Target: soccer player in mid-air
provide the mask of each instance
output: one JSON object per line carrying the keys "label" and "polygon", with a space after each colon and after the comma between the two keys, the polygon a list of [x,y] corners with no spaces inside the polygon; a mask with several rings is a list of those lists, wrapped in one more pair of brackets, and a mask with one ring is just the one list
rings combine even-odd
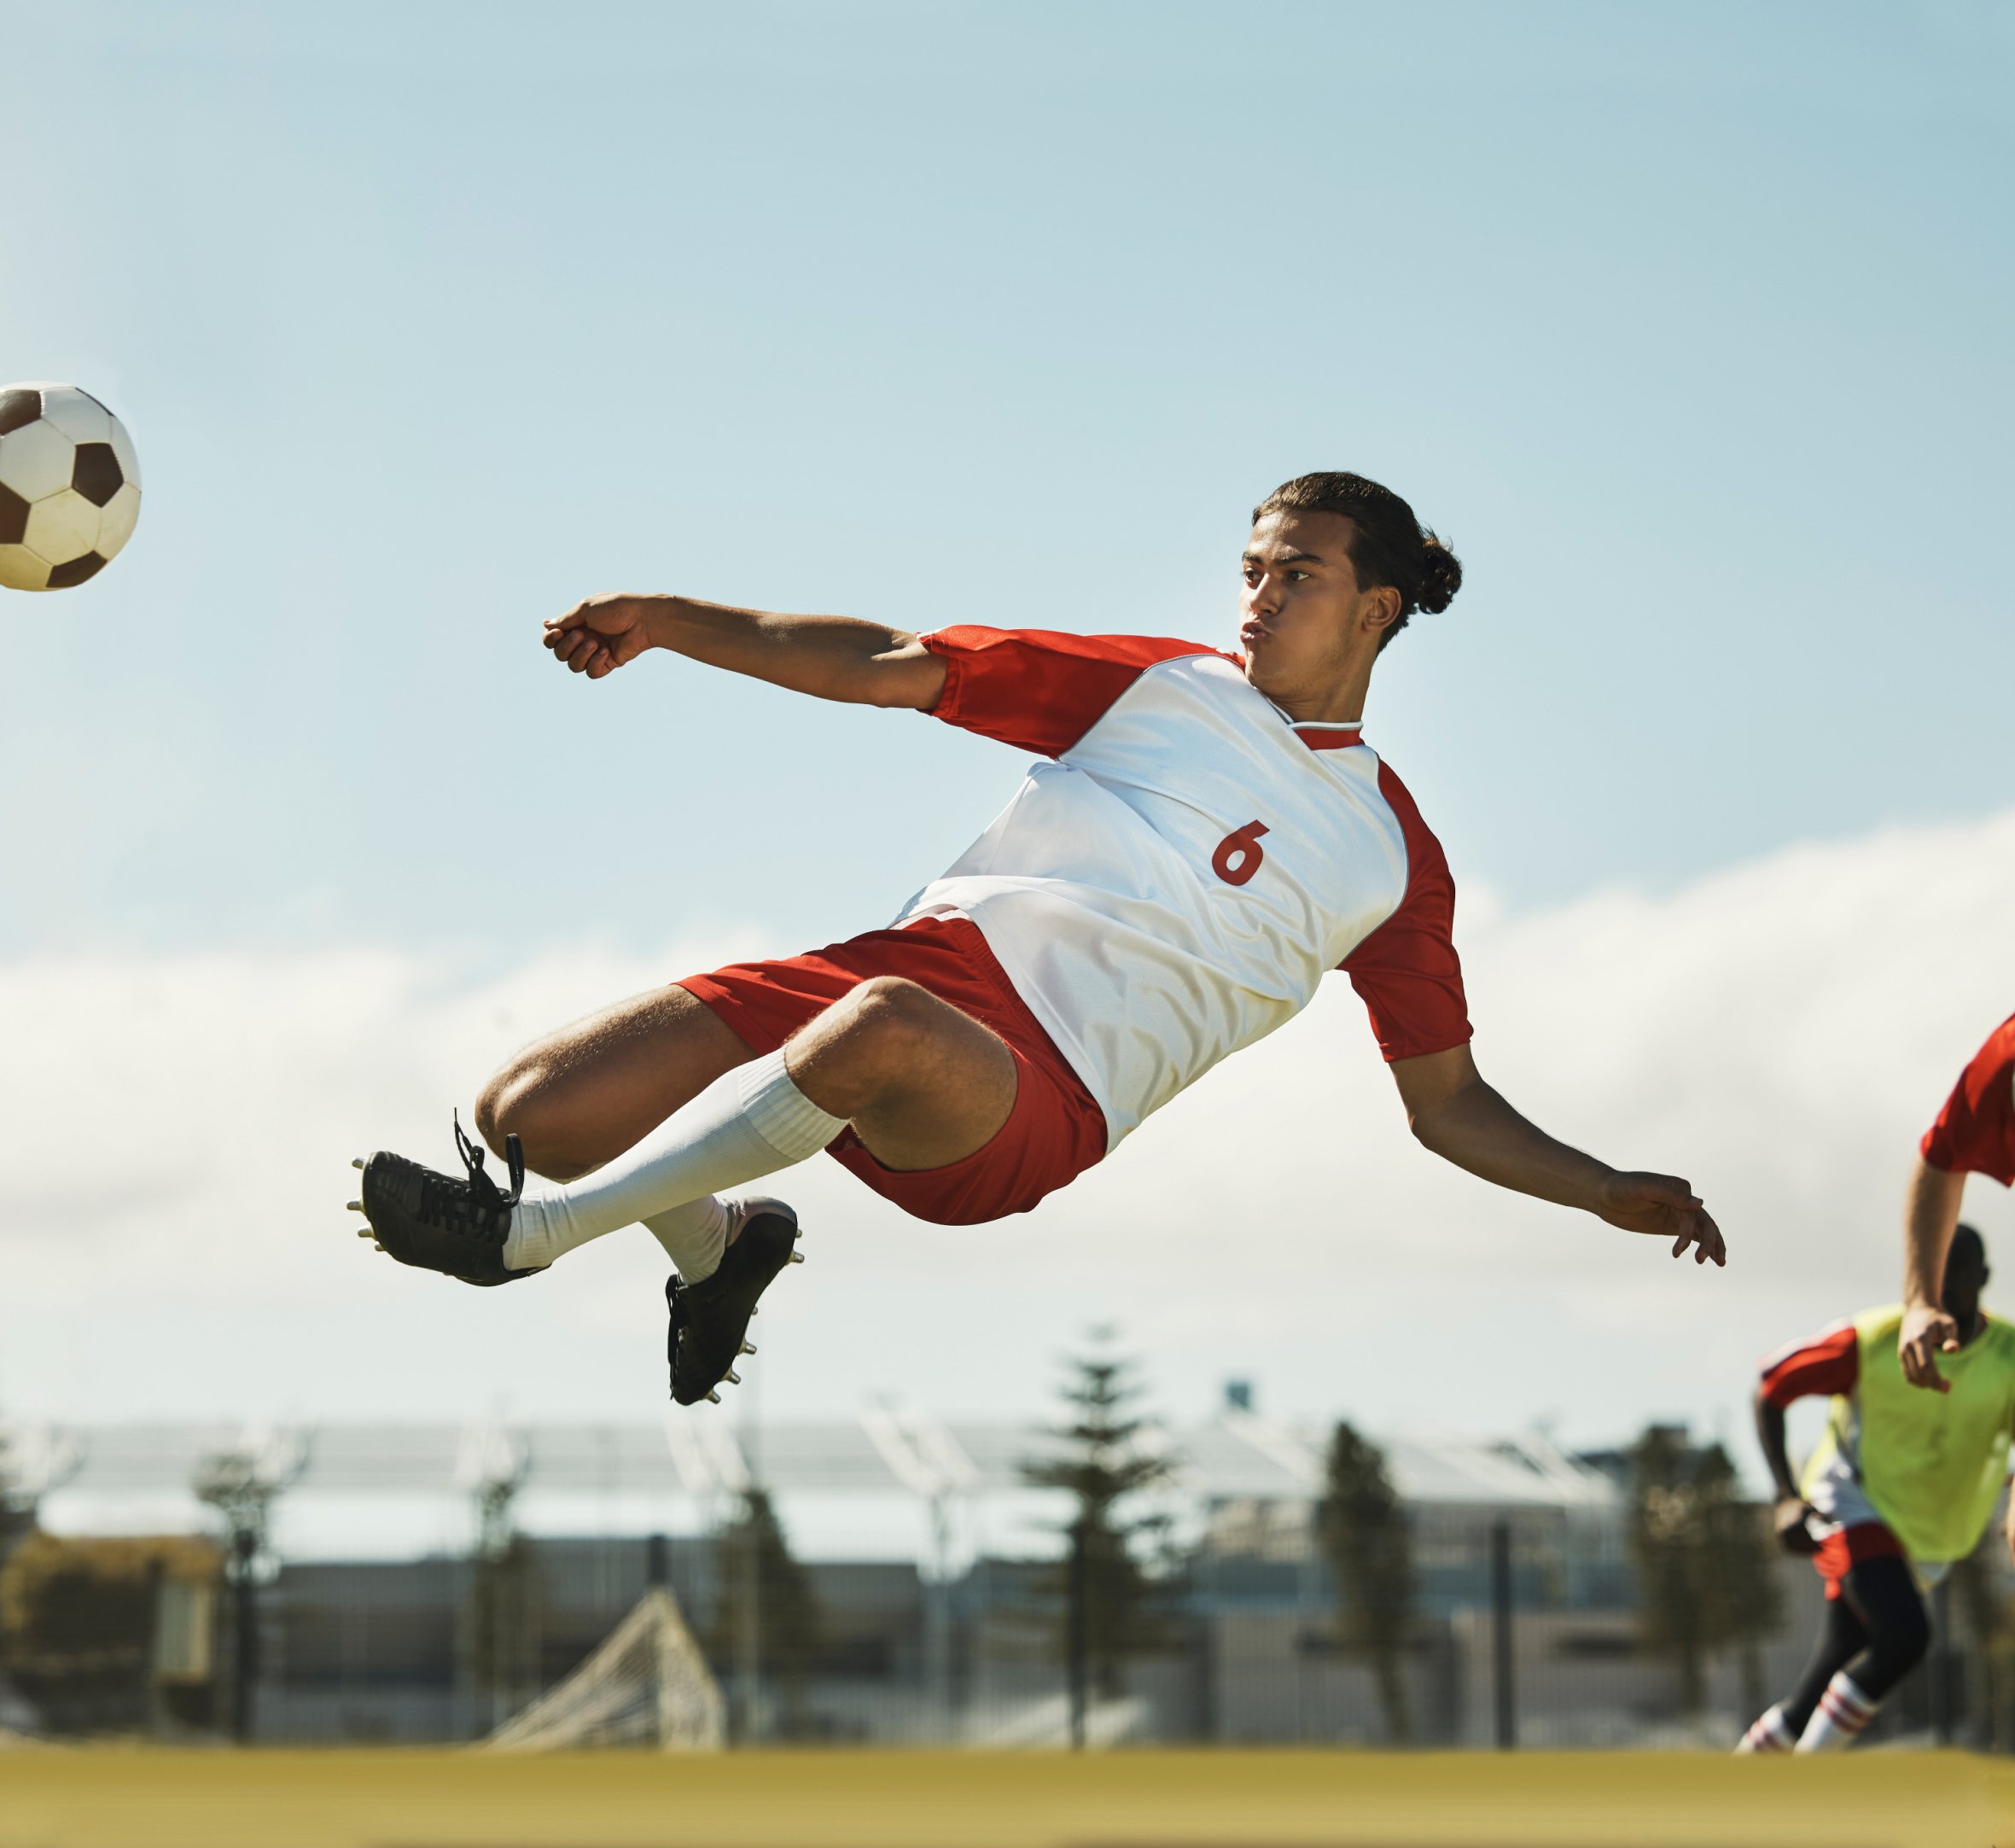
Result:
{"label": "soccer player in mid-air", "polygon": [[1960,1330],[1940,1301],[1938,1283],[1944,1271],[1947,1249],[1958,1221],[1967,1173],[1978,1173],[2006,1186],[2015,1183],[2015,1015],[1990,1035],[1963,1072],[1934,1123],[1924,1136],[1908,1191],[1906,1215],[1905,1307],[1898,1338],[1903,1375],[1913,1385],[1939,1391],[1947,1390],[1936,1355],[1960,1351]]}
{"label": "soccer player in mid-air", "polygon": [[[1916,1390],[1906,1381],[1897,1338],[1906,1312],[1901,1305],[1871,1310],[1779,1354],[1766,1364],[1755,1400],[1758,1434],[1778,1494],[1775,1529],[1787,1550],[1812,1556],[1826,1583],[1828,1605],[1815,1651],[1796,1691],[1752,1723],[1738,1751],[1808,1752],[1847,1746],[1864,1729],[1885,1697],[1924,1655],[1931,1631],[1921,1592],[1977,1546],[2002,1493],[2015,1415],[2015,1327],[1988,1316],[1979,1300],[1989,1274],[1980,1234],[1963,1224],[1951,1233],[1937,1302],[1957,1336],[1946,1357],[1942,1395]],[[1831,1420],[1801,1479],[1794,1477],[1785,1449],[1785,1409],[1799,1397],[1832,1395]],[[2015,1507],[2011,1509],[2006,1541],[2015,1557]]]}
{"label": "soccer player in mid-air", "polygon": [[[1541,1133],[1478,1075],[1453,931],[1453,886],[1440,844],[1360,731],[1375,660],[1416,611],[1441,611],[1460,585],[1459,563],[1397,495],[1360,475],[1331,472],[1289,481],[1256,509],[1243,552],[1239,652],[1161,638],[952,627],[919,637],[865,621],[764,613],[673,596],[597,597],[547,626],[544,644],[572,671],[598,679],[655,648],[822,698],[927,713],[1042,759],[974,847],[906,905],[893,926],[798,957],[725,967],[624,1001],[524,1048],[487,1082],[475,1107],[480,1136],[510,1166],[501,1189],[457,1126],[465,1176],[442,1175],[385,1151],[360,1164],[369,1234],[399,1261],[487,1285],[530,1275],[586,1241],[637,1221],[651,1229],[677,1267],[667,1285],[673,1396],[690,1404],[730,1380],[759,1296],[795,1254],[797,1218],[783,1203],[737,1190],[826,1149],[874,1192],[927,1221],[972,1224],[1026,1210],[1092,1165],[1210,1067],[1285,1023],[1340,967],[1362,996],[1418,1140],[1479,1177],[1724,1263],[1722,1235],[1686,1180],[1612,1168]],[[558,1185],[524,1193],[527,1168]]]}

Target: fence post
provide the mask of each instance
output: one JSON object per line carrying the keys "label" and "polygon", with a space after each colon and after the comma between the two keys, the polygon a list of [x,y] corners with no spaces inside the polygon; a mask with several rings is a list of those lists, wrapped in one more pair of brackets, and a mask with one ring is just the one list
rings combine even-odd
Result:
{"label": "fence post", "polygon": [[1070,1747],[1075,1752],[1085,1749],[1088,1699],[1090,1640],[1089,1632],[1090,1570],[1088,1521],[1081,1516],[1072,1526],[1069,1569],[1066,1647]]}
{"label": "fence post", "polygon": [[1950,1631],[1949,1573],[1935,1586],[1931,1600],[1932,1631],[1931,1693],[1934,1734],[1940,1746],[1950,1746],[1954,1734],[1954,1684],[1955,1661]]}
{"label": "fence post", "polygon": [[1515,1750],[1517,1739],[1511,1529],[1507,1521],[1499,1520],[1491,1525],[1489,1539],[1490,1591],[1492,1620],[1495,1742],[1498,1750]]}

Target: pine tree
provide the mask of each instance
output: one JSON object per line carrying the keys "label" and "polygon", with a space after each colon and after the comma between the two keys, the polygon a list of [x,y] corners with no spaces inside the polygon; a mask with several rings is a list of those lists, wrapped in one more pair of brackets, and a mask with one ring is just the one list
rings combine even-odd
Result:
{"label": "pine tree", "polygon": [[1734,1467],[1720,1443],[1694,1447],[1681,1429],[1653,1425],[1632,1449],[1630,1543],[1637,1575],[1640,1632],[1648,1646],[1671,1653],[1679,1670],[1682,1711],[1693,1716],[1705,1705],[1705,1661],[1712,1651],[1733,1643],[1747,1643],[1774,1629],[1779,1620],[1781,1596],[1762,1511],[1741,1499]]}
{"label": "pine tree", "polygon": [[[1042,1588],[1066,1606],[1060,1637],[1067,1662],[1108,1698],[1120,1694],[1127,1658],[1161,1640],[1164,1630],[1156,1606],[1159,1587],[1144,1557],[1166,1524],[1153,1513],[1137,1515],[1122,1505],[1166,1478],[1168,1466],[1150,1442],[1155,1421],[1136,1411],[1144,1394],[1134,1382],[1134,1365],[1112,1351],[1113,1330],[1093,1329],[1091,1350],[1069,1358],[1069,1373],[1059,1390],[1069,1421],[1054,1430],[1057,1454],[1022,1465],[1022,1478],[1033,1485],[1066,1491],[1076,1504],[1065,1530],[1069,1550]],[[1081,1709],[1082,1688],[1074,1684],[1074,1711]],[[1074,1635],[1080,1660],[1070,1663]]]}
{"label": "pine tree", "polygon": [[807,1569],[794,1557],[768,1492],[753,1485],[744,1492],[736,1516],[721,1530],[716,1542],[719,1590],[707,1637],[707,1652],[713,1661],[730,1670],[737,1693],[738,1728],[745,1738],[753,1728],[752,1689],[740,1684],[746,1668],[776,1685],[783,1696],[784,1735],[795,1736],[807,1730],[805,1696],[809,1672],[822,1645],[823,1621],[815,1588]]}
{"label": "pine tree", "polygon": [[1405,1648],[1412,1626],[1415,1591],[1411,1526],[1402,1503],[1389,1478],[1383,1452],[1344,1421],[1336,1426],[1328,1458],[1326,1491],[1318,1513],[1319,1535],[1340,1597],[1339,1631],[1345,1643],[1364,1652],[1372,1665],[1389,1738],[1395,1744],[1406,1743],[1412,1736],[1411,1715],[1403,1670]]}

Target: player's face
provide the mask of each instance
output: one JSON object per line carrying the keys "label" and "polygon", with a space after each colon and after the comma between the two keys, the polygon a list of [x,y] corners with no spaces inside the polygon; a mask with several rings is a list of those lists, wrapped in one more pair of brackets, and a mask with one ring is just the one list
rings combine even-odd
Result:
{"label": "player's face", "polygon": [[1278,699],[1307,696],[1361,671],[1389,616],[1377,620],[1389,603],[1395,616],[1400,599],[1391,590],[1361,590],[1347,550],[1352,523],[1340,514],[1296,511],[1270,513],[1254,528],[1243,555],[1240,637],[1249,679],[1259,691]]}

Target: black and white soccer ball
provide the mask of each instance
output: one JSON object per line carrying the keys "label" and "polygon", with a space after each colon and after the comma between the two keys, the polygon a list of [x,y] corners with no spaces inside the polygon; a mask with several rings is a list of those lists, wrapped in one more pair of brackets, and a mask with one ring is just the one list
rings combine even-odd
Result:
{"label": "black and white soccer ball", "polygon": [[101,570],[128,542],[138,518],[141,493],[137,459],[130,438],[117,417],[90,395],[73,386],[46,382],[0,387],[0,586],[26,591],[55,590],[81,584]]}

